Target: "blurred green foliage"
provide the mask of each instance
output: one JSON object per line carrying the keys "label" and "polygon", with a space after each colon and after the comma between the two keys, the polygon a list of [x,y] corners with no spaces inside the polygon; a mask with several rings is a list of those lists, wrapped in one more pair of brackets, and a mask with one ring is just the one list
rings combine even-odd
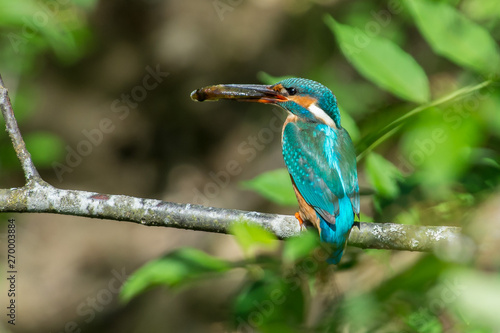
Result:
{"label": "blurred green foliage", "polygon": [[290,180],[290,176],[286,169],[282,168],[264,173],[248,181],[242,182],[242,187],[245,189],[253,190],[269,200],[283,206],[295,206],[297,203]]}
{"label": "blurred green foliage", "polygon": [[[36,109],[38,97],[37,90],[31,79],[46,59],[47,54],[53,56],[60,65],[69,65],[82,58],[91,45],[91,34],[84,13],[95,6],[96,0],[64,1],[44,1],[28,0],[18,1],[0,0],[0,30],[2,34],[0,41],[0,63],[9,65],[4,67],[2,73],[4,80],[8,78],[11,99],[18,123],[22,124]],[[65,151],[63,140],[54,133],[46,131],[26,133],[24,138],[35,163],[39,168],[49,168],[53,162],[62,159]],[[0,172],[12,169],[19,169],[8,137],[2,136],[0,140]]]}
{"label": "blurred green foliage", "polygon": [[470,20],[464,15],[444,2],[434,1],[408,0],[409,7],[419,29],[433,49],[437,53],[460,65],[475,71],[488,75],[500,73],[500,57],[497,44],[486,29]]}
{"label": "blurred green foliage", "polygon": [[79,15],[79,13],[94,6],[96,1],[92,0],[73,2],[43,1],[27,0],[15,2],[4,0],[0,2],[1,9],[0,16],[0,27],[4,32],[3,44],[1,56],[4,61],[8,61],[11,70],[19,73],[35,70],[40,56],[49,49],[62,63],[71,63],[80,58],[89,44],[90,35],[84,15]]}
{"label": "blurred green foliage", "polygon": [[196,280],[211,274],[225,272],[234,266],[230,263],[225,261],[211,256],[201,251],[191,248],[181,248],[159,259],[150,262],[135,272],[133,278],[129,279],[123,287],[121,291],[121,299],[126,302],[141,293],[152,287],[159,285],[165,285],[174,288],[180,288]]}
{"label": "blurred green foliage", "polygon": [[230,227],[230,231],[234,236],[237,242],[245,254],[248,258],[254,258],[259,250],[265,249],[272,251],[277,249],[279,245],[275,236],[270,232],[256,225],[248,223],[244,221],[240,221],[235,223]]}
{"label": "blurred green foliage", "polygon": [[378,195],[384,198],[395,199],[400,193],[398,181],[402,179],[401,171],[389,161],[380,155],[375,153],[370,153],[366,160],[366,171],[368,179]]}
{"label": "blurred green foliage", "polygon": [[371,36],[359,29],[338,23],[331,16],[327,15],[325,21],[335,35],[342,51],[357,71],[372,82],[402,98],[411,101],[423,103],[429,100],[429,85],[427,77],[424,71],[412,57],[404,51],[395,43],[389,39],[375,35]]}
{"label": "blurred green foliage", "polygon": [[[302,326],[305,319],[306,296],[303,292],[310,274],[325,266],[326,252],[306,265],[302,264],[319,248],[319,238],[316,232],[310,230],[299,237],[290,238],[285,242],[283,250],[278,249],[279,243],[273,234],[259,226],[240,221],[235,223],[231,229],[241,249],[246,255],[247,259],[242,262],[225,261],[206,254],[198,250],[187,248],[180,249],[168,254],[162,258],[148,263],[134,273],[122,288],[121,299],[125,302],[155,286],[162,285],[175,290],[199,280],[215,277],[230,270],[243,268],[246,272],[245,278],[232,302],[232,324],[234,328],[244,331],[257,329],[262,332],[296,332],[297,328]],[[276,253],[283,253],[279,257]],[[282,276],[286,271],[286,277]]]}
{"label": "blurred green foliage", "polygon": [[[303,75],[317,80],[332,88],[345,112],[341,115],[358,148],[360,174],[364,174],[375,192],[373,216],[363,216],[380,222],[389,221],[412,224],[464,225],[472,223],[470,213],[479,208],[482,202],[497,191],[500,181],[500,136],[498,111],[500,107],[499,75],[500,71],[500,10],[496,0],[480,2],[472,0],[454,1],[407,0],[400,2],[390,2],[383,11],[372,2],[357,2],[348,8],[342,20],[326,14],[325,22],[346,59],[358,73],[371,83],[343,81],[342,73],[333,74],[328,62],[319,64]],[[325,245],[319,243],[317,233],[309,231],[300,237],[285,240],[281,250],[276,250],[274,236],[255,226],[239,224],[232,230],[247,258],[242,262],[226,262],[224,267],[245,268],[246,276],[238,294],[233,299],[233,327],[241,331],[296,332],[307,330],[354,332],[491,332],[500,330],[500,323],[495,304],[500,304],[500,282],[498,272],[483,272],[474,265],[470,249],[462,249],[467,255],[448,256],[439,253],[422,255],[418,260],[394,272],[386,256],[378,263],[385,265],[387,278],[381,282],[352,292],[348,290],[340,294],[328,288],[334,285],[332,269],[324,263]],[[294,205],[293,192],[286,170],[273,170],[243,183],[243,188],[253,190],[278,205]],[[351,251],[335,269],[335,273],[358,266],[366,267],[366,259],[360,259],[359,252]],[[310,305],[316,298],[329,299],[320,313]],[[261,72],[260,81],[271,83],[281,79]],[[419,49],[407,43],[416,40],[414,29],[420,33]],[[130,283],[144,275],[141,268]],[[168,276],[163,284],[172,287]],[[160,279],[147,285],[162,284]],[[372,249],[369,254],[382,253]]]}

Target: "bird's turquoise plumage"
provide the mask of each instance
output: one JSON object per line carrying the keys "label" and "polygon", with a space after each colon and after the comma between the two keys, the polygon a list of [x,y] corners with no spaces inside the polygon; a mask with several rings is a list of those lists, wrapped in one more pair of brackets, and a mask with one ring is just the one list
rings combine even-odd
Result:
{"label": "bird's turquoise plumage", "polygon": [[296,187],[306,202],[314,208],[320,220],[321,240],[335,245],[336,249],[329,261],[336,264],[340,260],[347,237],[354,222],[354,213],[359,214],[359,199],[356,166],[356,158],[350,137],[343,128],[337,130],[324,124],[311,123],[298,121],[297,123],[288,123],[284,129],[283,138],[283,154],[285,163]]}
{"label": "bird's turquoise plumage", "polygon": [[334,250],[328,261],[336,265],[341,259],[347,238],[354,223],[354,216],[359,214],[360,205],[355,150],[349,134],[342,126],[336,98],[328,88],[318,82],[301,78],[289,78],[270,86],[258,85],[242,85],[236,84],[211,86],[199,89],[192,93],[192,98],[198,101],[226,99],[275,104],[290,112],[283,131],[282,145],[284,160],[290,174],[299,205],[298,221],[307,220],[319,229],[321,240],[334,245]]}
{"label": "bird's turquoise plumage", "polygon": [[[317,98],[317,105],[334,121],[336,126],[332,127],[320,121],[310,120],[315,114],[300,117],[294,122],[287,122],[283,132],[283,154],[285,163],[298,191],[303,198],[315,211],[319,220],[321,240],[333,244],[335,248],[328,261],[334,264],[338,263],[341,259],[347,238],[354,222],[354,216],[359,213],[359,191],[356,164],[356,155],[352,141],[347,131],[340,126],[340,115],[334,96],[329,89],[313,81],[301,79],[291,79],[280,82],[285,88],[298,87],[298,93],[306,94]],[[295,115],[305,114],[307,110],[299,105],[293,105],[292,103],[283,106]]]}

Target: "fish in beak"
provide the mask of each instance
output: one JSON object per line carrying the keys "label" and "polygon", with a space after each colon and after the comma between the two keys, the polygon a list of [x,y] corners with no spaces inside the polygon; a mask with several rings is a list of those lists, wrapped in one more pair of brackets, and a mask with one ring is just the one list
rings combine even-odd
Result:
{"label": "fish in beak", "polygon": [[215,101],[223,99],[249,102],[268,103],[275,104],[279,102],[284,102],[288,100],[286,96],[282,94],[280,90],[276,86],[248,84],[221,84],[201,88],[194,91],[190,95],[193,100],[201,102],[204,101]]}

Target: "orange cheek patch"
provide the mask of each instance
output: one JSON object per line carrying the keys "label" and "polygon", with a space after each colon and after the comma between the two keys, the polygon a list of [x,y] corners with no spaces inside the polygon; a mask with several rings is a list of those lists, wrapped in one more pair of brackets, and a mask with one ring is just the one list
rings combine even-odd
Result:
{"label": "orange cheek patch", "polygon": [[288,99],[302,106],[307,109],[309,106],[317,101],[316,99],[308,96],[288,96]]}

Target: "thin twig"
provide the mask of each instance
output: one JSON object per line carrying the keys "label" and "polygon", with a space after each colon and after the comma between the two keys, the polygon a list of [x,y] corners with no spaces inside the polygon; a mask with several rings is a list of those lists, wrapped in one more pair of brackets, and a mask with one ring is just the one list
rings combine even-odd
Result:
{"label": "thin twig", "polygon": [[22,137],[16,120],[8,93],[8,91],[4,84],[2,77],[0,76],[0,108],[4,119],[6,123],[6,130],[10,137],[17,156],[22,166],[27,183],[36,182],[41,182],[42,180],[37,170],[32,161],[31,156],[27,149],[24,141]]}
{"label": "thin twig", "polygon": [[402,122],[406,119],[432,107],[438,106],[457,99],[462,98],[471,93],[486,87],[494,82],[493,80],[487,80],[476,85],[464,87],[440,98],[425,104],[418,106],[387,125],[378,132],[382,133],[378,139],[373,142],[366,148],[362,152],[358,154],[357,159],[358,162],[387,139],[399,131],[402,126]]}

